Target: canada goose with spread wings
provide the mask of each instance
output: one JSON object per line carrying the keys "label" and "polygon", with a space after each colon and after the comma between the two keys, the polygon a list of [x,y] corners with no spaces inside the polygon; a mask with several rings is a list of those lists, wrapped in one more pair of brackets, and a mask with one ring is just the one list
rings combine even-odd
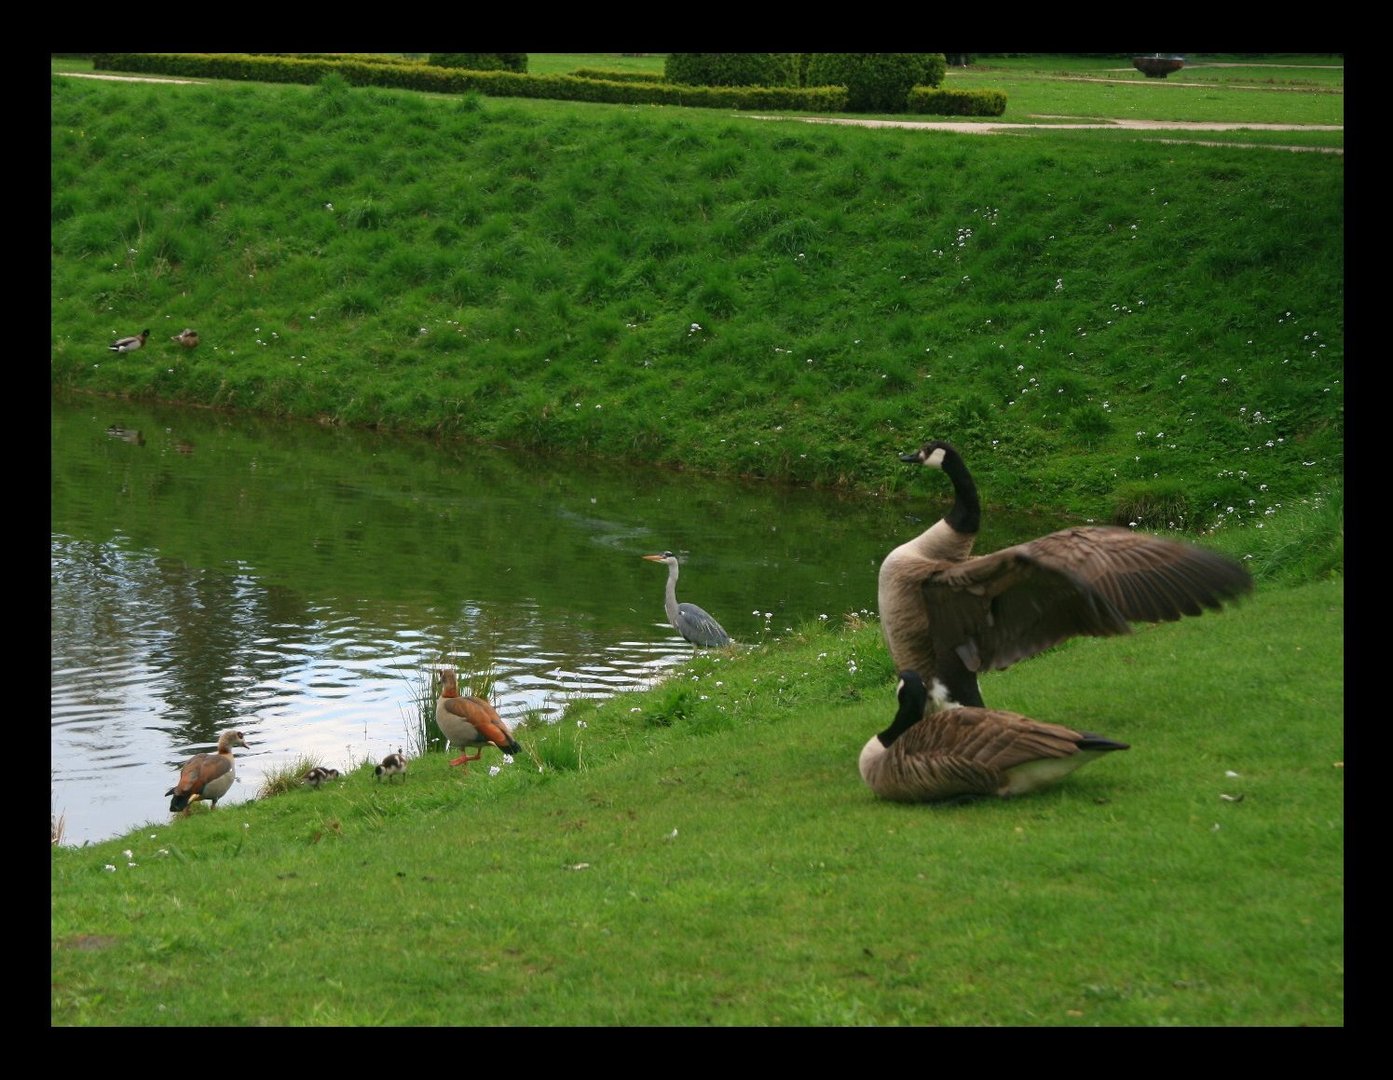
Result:
{"label": "canada goose with spread wings", "polygon": [[1238,561],[1192,544],[1117,527],[1085,526],[1064,529],[984,555],[972,556],[972,546],[980,527],[981,509],[976,486],[960,454],[947,442],[932,440],[901,460],[944,471],[953,485],[955,500],[948,513],[917,537],[889,552],[878,573],[878,604],[884,637],[897,670],[919,672],[935,706],[984,706],[978,685],[978,672],[1003,669],[1076,635],[1107,636],[1130,633],[1132,622],[1166,622],[1218,608],[1252,589],[1251,575]]}

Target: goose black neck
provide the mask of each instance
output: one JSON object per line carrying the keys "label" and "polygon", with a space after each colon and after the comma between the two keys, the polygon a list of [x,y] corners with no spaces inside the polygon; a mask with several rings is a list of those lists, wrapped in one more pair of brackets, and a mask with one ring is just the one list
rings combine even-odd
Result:
{"label": "goose black neck", "polygon": [[958,533],[975,534],[980,530],[981,510],[976,485],[962,457],[954,449],[945,453],[941,467],[948,476],[954,488],[955,503],[943,520]]}
{"label": "goose black neck", "polygon": [[879,741],[887,748],[923,717],[927,699],[927,691],[922,681],[918,679],[906,679],[901,675],[902,684],[899,694],[899,708],[891,726],[878,735]]}

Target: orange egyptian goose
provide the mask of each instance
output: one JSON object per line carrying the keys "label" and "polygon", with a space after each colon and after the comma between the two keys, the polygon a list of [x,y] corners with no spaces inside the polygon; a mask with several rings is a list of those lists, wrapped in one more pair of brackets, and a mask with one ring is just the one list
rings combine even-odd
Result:
{"label": "orange egyptian goose", "polygon": [[186,348],[193,348],[198,346],[200,339],[197,331],[190,328],[186,328],[178,334],[171,337],[171,340],[178,343]]}
{"label": "orange egyptian goose", "polygon": [[125,353],[137,350],[144,346],[151,332],[148,328],[136,335],[121,338],[107,346],[109,350],[121,353]]}
{"label": "orange egyptian goose", "polygon": [[407,768],[407,760],[400,748],[397,752],[386,756],[375,768],[375,777],[379,781],[386,777],[401,775],[404,781]]}
{"label": "orange egyptian goose", "polygon": [[[479,760],[484,745],[491,744],[508,754],[516,754],[522,751],[509,728],[489,702],[477,696],[459,694],[455,669],[446,668],[441,671],[442,690],[436,706],[436,719],[442,733],[452,746],[463,752],[449,764],[467,766],[468,761]],[[471,756],[466,751],[471,747],[477,747],[475,754]]]}
{"label": "orange egyptian goose", "polygon": [[984,705],[978,686],[978,672],[1003,669],[1076,635],[1107,636],[1131,633],[1130,622],[1164,622],[1218,608],[1252,589],[1252,577],[1238,561],[1195,545],[1117,527],[1092,526],[1068,528],[985,555],[971,555],[981,516],[977,489],[960,454],[948,442],[932,441],[900,459],[946,472],[956,495],[950,511],[921,535],[891,551],[878,570],[878,604],[884,638],[897,671],[916,671],[926,682],[935,707]]}
{"label": "orange egyptian goose", "polygon": [[930,696],[922,679],[914,671],[901,672],[898,690],[899,709],[891,726],[868,740],[859,756],[859,770],[864,781],[879,797],[900,802],[936,802],[975,796],[1014,797],[1044,788],[1105,753],[1129,748],[1127,744],[1001,710],[965,706],[924,712]]}
{"label": "orange egyptian goose", "polygon": [[215,809],[217,801],[227,793],[235,780],[234,746],[249,748],[241,731],[226,731],[221,735],[215,753],[200,753],[189,759],[182,767],[178,783],[164,794],[171,797],[170,812],[179,812],[187,809],[192,800],[199,799],[210,803],[210,808]]}

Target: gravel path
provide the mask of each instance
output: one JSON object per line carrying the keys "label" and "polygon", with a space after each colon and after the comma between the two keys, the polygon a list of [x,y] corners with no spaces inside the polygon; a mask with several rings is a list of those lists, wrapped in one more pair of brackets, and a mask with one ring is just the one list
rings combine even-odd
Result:
{"label": "gravel path", "polygon": [[[1103,129],[1162,131],[1343,131],[1343,125],[1303,125],[1231,122],[1197,122],[1094,118],[1082,121],[1044,115],[1032,115],[1037,120],[1061,120],[1065,122],[1039,124],[1015,122],[981,121],[912,121],[821,117],[795,117],[746,114],[749,119],[795,121],[811,123],[944,131],[978,134],[992,134],[1015,131]],[[1305,151],[1343,154],[1343,148],[1290,145],[1240,143],[1183,139],[1171,139],[1162,141],[1217,146],[1239,146],[1260,149],[1276,149],[1296,152]]]}

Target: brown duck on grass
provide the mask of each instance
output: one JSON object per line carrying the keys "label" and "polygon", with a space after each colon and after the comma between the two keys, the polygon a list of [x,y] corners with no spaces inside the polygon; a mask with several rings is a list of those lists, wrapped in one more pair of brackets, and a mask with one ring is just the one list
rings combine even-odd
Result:
{"label": "brown duck on grass", "polygon": [[234,746],[248,747],[241,731],[227,731],[221,735],[215,753],[200,753],[189,759],[182,767],[178,783],[164,794],[171,797],[170,812],[186,811],[194,799],[210,802],[210,809],[215,809],[218,800],[227,794],[235,779]]}
{"label": "brown duck on grass", "polygon": [[[473,695],[464,695],[459,692],[456,673],[452,667],[441,670],[442,689],[436,705],[436,719],[441,731],[452,746],[463,752],[449,763],[467,768],[467,763],[479,759],[485,745],[493,744],[506,754],[518,754],[522,749],[514,738],[511,730],[488,701]],[[477,748],[471,757],[467,752],[471,746]]]}
{"label": "brown duck on grass", "polygon": [[898,690],[899,709],[892,726],[869,739],[861,751],[858,768],[864,781],[879,797],[899,802],[938,802],[981,796],[1011,797],[1026,794],[1055,783],[1075,770],[1106,753],[1129,748],[1127,744],[1055,724],[1041,722],[1010,711],[973,707],[927,708],[929,697],[925,684],[915,671],[901,672]]}
{"label": "brown duck on grass", "polygon": [[1091,526],[1068,528],[985,555],[971,555],[981,516],[977,489],[961,456],[949,443],[934,440],[900,459],[947,473],[956,498],[949,512],[919,536],[889,552],[878,573],[878,603],[883,633],[896,670],[917,672],[924,680],[935,709],[951,705],[983,707],[977,673],[1006,668],[1076,635],[1107,636],[1131,633],[1131,622],[1164,622],[1218,608],[1252,589],[1251,574],[1235,560],[1192,544],[1115,527]]}
{"label": "brown duck on grass", "polygon": [[126,353],[140,349],[145,345],[151,331],[147,328],[139,334],[121,338],[111,343],[108,347],[111,352]]}

